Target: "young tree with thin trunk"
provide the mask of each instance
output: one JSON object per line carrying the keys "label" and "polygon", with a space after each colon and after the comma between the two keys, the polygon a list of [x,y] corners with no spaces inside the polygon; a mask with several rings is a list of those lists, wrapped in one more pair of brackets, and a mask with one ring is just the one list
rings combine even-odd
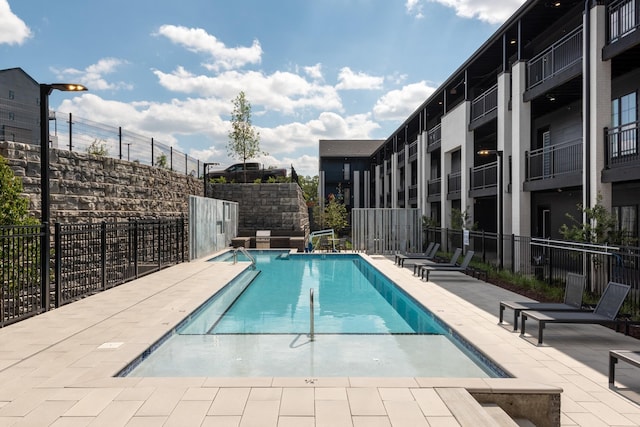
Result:
{"label": "young tree with thin trunk", "polygon": [[231,116],[232,129],[229,131],[228,154],[234,159],[242,160],[245,178],[246,183],[246,161],[261,153],[259,144],[260,136],[252,125],[251,118],[251,104],[246,98],[245,94],[242,90],[232,102],[234,106]]}

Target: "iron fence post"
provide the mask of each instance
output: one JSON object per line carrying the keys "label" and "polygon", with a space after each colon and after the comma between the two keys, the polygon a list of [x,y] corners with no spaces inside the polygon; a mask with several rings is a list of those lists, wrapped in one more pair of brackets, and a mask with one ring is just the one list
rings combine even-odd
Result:
{"label": "iron fence post", "polygon": [[55,299],[54,304],[56,309],[61,305],[62,288],[62,282],[61,284],[62,276],[61,272],[62,270],[62,260],[61,237],[61,224],[56,222],[55,224],[54,241],[55,271],[54,270],[55,290]]}
{"label": "iron fence post", "polygon": [[181,255],[182,259],[181,262],[184,263],[185,261],[185,226],[184,215],[182,215],[180,219],[180,231],[181,235],[180,237],[181,251]]}
{"label": "iron fence post", "polygon": [[161,232],[161,223],[162,222],[158,221],[157,234],[157,240],[158,244],[157,247],[158,265],[158,269],[162,268],[161,267],[161,247],[162,243]]}
{"label": "iron fence post", "polygon": [[103,291],[106,289],[106,272],[107,264],[106,259],[107,255],[106,244],[106,223],[104,220],[101,224],[101,287]]}
{"label": "iron fence post", "polygon": [[50,280],[49,276],[50,272],[50,236],[49,223],[47,222],[42,223],[40,253],[41,283],[41,309],[48,312],[50,300],[50,289],[49,291],[50,284]]}
{"label": "iron fence post", "polygon": [[510,235],[511,247],[511,269],[510,269],[512,273],[515,273],[515,235],[513,234]]}
{"label": "iron fence post", "polygon": [[133,241],[133,248],[134,270],[134,275],[137,280],[138,278],[138,225],[138,221],[134,219]]}

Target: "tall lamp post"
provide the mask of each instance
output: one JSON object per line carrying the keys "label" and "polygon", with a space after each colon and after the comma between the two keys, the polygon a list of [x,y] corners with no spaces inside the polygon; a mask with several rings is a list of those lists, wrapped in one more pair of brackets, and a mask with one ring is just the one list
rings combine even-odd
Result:
{"label": "tall lamp post", "polygon": [[203,177],[204,193],[204,197],[207,197],[207,175],[208,167],[211,166],[219,165],[219,163],[217,162],[205,162],[203,165]]}
{"label": "tall lamp post", "polygon": [[499,258],[499,266],[502,270],[504,263],[503,249],[504,245],[503,238],[503,168],[503,150],[481,150],[476,153],[481,156],[496,155],[497,159],[498,176],[497,189],[498,213],[498,226],[497,247]]}
{"label": "tall lamp post", "polygon": [[85,86],[77,84],[56,83],[54,84],[39,84],[40,98],[40,130],[41,196],[41,224],[44,226],[41,241],[40,261],[41,265],[41,308],[46,312],[49,308],[49,303],[50,299],[49,295],[50,231],[50,184],[49,157],[49,104],[48,99],[53,90],[68,91],[84,91],[88,90]]}

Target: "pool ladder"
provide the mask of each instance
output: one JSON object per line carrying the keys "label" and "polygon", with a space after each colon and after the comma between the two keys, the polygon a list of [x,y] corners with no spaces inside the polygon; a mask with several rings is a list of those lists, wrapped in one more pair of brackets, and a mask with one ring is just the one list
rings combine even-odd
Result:
{"label": "pool ladder", "polygon": [[238,261],[237,256],[238,258],[238,251],[242,252],[251,262],[253,270],[254,269],[256,268],[256,262],[255,260],[244,247],[239,247],[234,249],[233,256],[233,264],[236,264]]}
{"label": "pool ladder", "polygon": [[314,290],[312,287],[310,290],[310,331],[309,338],[310,336],[310,341],[314,341],[315,340],[314,327]]}

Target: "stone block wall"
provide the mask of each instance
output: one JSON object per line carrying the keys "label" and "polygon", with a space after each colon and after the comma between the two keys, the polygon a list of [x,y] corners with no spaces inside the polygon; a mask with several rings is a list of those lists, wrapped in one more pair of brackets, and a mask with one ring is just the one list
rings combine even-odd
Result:
{"label": "stone block wall", "polygon": [[236,202],[239,204],[239,213],[238,236],[255,236],[255,230],[271,230],[272,235],[289,236],[306,236],[309,231],[309,218],[306,204],[301,188],[295,183],[249,183],[245,184],[209,184],[207,191],[209,197]]}
{"label": "stone block wall", "polygon": [[[50,149],[50,180],[51,218],[52,222],[68,223],[73,222],[91,222],[114,219],[188,216],[188,195],[203,195],[203,184],[201,180],[161,168],[105,157],[63,150]],[[16,175],[22,178],[25,193],[30,199],[30,209],[35,217],[40,217],[40,146],[0,141],[0,155],[6,159]]]}

